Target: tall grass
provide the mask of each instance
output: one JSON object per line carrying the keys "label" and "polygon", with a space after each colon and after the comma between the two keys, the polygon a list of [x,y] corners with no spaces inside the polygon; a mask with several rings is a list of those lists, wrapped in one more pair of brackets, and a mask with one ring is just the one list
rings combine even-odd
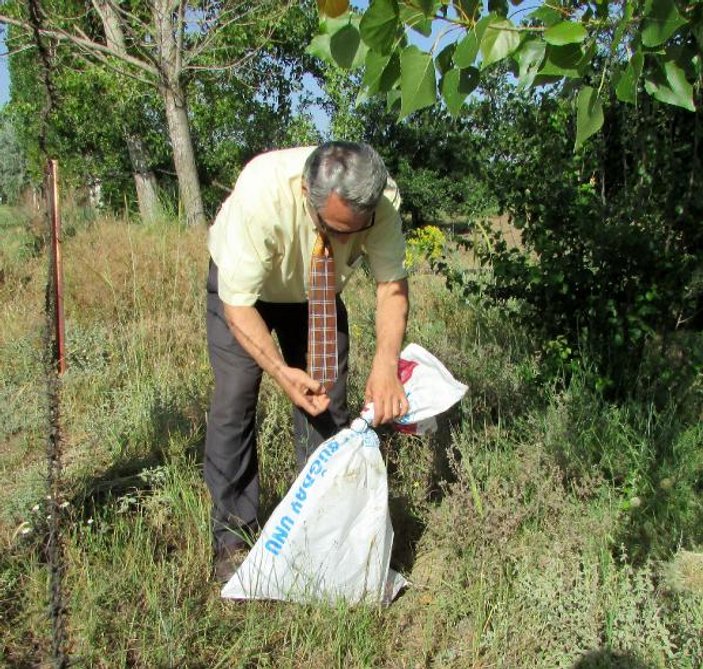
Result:
{"label": "tall grass", "polygon": [[[703,663],[703,599],[701,545],[701,403],[694,379],[666,402],[643,399],[619,406],[609,405],[576,378],[567,389],[539,385],[539,362],[520,330],[453,297],[438,277],[419,271],[411,277],[412,309],[408,337],[435,352],[470,389],[463,403],[442,420],[438,434],[422,438],[380,432],[389,472],[391,510],[396,534],[393,562],[413,584],[391,607],[303,606],[269,602],[225,603],[210,576],[209,500],[200,472],[210,382],[203,325],[206,256],[203,232],[163,225],[148,227],[111,219],[82,220],[64,243],[69,369],[62,382],[66,508],[63,517],[71,656],[79,666],[94,667],[567,667],[700,667]],[[39,251],[21,244],[0,289],[0,363],[2,482],[0,489],[0,666],[37,666],[46,661],[50,641],[45,556],[44,468],[45,418],[40,353],[45,262]],[[264,510],[272,510],[295,476],[289,403],[269,380],[264,381],[258,415]],[[360,274],[346,292],[352,327],[350,406],[360,408],[373,345],[373,286]],[[29,223],[25,220],[0,229],[21,236]]]}

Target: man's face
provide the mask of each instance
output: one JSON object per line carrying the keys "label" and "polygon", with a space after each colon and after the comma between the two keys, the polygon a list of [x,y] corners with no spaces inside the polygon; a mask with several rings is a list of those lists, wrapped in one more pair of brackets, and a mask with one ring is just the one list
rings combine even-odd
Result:
{"label": "man's face", "polygon": [[371,228],[375,221],[375,214],[367,214],[356,212],[336,193],[331,193],[322,208],[312,211],[312,217],[318,229],[341,243],[346,243],[353,234]]}

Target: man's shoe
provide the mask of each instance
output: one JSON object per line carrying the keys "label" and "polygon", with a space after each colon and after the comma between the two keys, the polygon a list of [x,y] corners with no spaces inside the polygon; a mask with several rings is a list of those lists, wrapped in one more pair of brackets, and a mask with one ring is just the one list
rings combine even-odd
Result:
{"label": "man's shoe", "polygon": [[250,547],[243,541],[221,547],[216,551],[214,565],[214,577],[217,582],[221,584],[228,582],[246,558]]}

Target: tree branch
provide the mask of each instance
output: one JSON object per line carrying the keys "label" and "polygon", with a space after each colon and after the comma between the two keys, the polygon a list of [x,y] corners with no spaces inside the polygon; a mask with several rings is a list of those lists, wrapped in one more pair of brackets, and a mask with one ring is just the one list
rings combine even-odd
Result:
{"label": "tree branch", "polygon": [[[158,77],[158,70],[151,64],[125,53],[120,53],[116,50],[89,38],[83,34],[73,34],[59,28],[41,28],[39,34],[58,41],[68,42],[103,63],[108,56],[118,59],[131,66],[146,72],[152,76]],[[0,21],[19,28],[29,33],[32,29],[28,22],[11,17],[0,13]]]}

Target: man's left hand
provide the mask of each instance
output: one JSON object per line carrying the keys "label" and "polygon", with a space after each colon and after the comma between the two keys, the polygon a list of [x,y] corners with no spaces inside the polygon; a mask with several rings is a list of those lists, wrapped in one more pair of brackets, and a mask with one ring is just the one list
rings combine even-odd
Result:
{"label": "man's left hand", "polygon": [[374,403],[374,414],[373,427],[389,422],[406,414],[409,409],[409,404],[403,386],[398,378],[397,369],[397,361],[389,362],[375,358],[366,386],[365,393],[365,401]]}

